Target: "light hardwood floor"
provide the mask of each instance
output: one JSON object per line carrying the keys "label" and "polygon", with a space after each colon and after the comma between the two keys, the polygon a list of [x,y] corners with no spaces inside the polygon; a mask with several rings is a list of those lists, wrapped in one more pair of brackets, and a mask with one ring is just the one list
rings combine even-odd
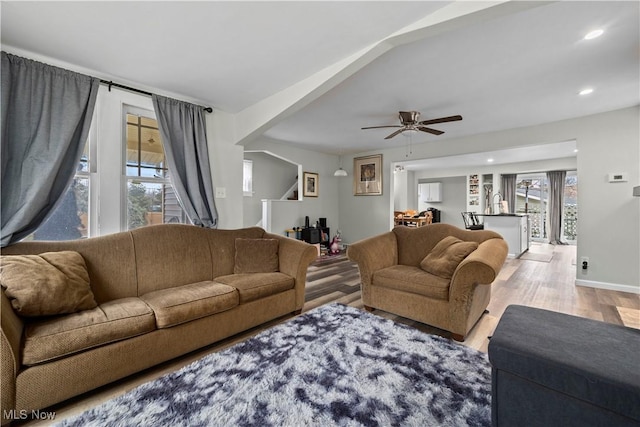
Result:
{"label": "light hardwood floor", "polygon": [[[492,286],[492,299],[488,308],[489,313],[484,315],[462,344],[486,352],[488,341],[506,307],[512,303],[548,309],[617,324],[622,324],[640,329],[640,295],[578,286],[574,285],[576,246],[556,246],[545,244],[533,244],[528,254],[520,259],[508,259]],[[308,270],[305,305],[302,313],[324,304],[338,302],[362,309],[357,266],[341,255],[318,259]],[[48,409],[57,413],[56,421],[69,417],[117,396],[143,383],[180,368],[210,353],[224,349],[261,331],[291,318],[287,316],[228,339],[214,345],[161,365]],[[375,309],[374,314],[410,325],[426,332],[448,337],[447,332]],[[31,421],[22,425],[46,425],[42,422]]]}
{"label": "light hardwood floor", "polygon": [[[492,333],[506,307],[511,304],[517,304],[547,309],[616,324],[622,324],[640,329],[640,295],[592,288],[575,285],[576,274],[575,269],[576,247],[571,245],[562,246],[534,243],[529,251],[519,259],[509,258],[492,286],[492,298],[488,307],[489,313],[483,316],[462,344],[486,352],[488,344],[488,338]],[[359,278],[356,265],[344,259],[329,259],[315,262],[309,269],[307,285],[307,301],[303,312],[325,303],[336,301],[362,309],[359,287]],[[426,332],[448,337],[450,333],[420,323],[378,310],[373,310],[375,314],[410,325]]]}

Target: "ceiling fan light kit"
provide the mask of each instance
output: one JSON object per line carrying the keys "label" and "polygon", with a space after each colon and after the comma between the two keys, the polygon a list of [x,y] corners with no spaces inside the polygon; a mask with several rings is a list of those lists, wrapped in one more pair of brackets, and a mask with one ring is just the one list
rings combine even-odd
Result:
{"label": "ceiling fan light kit", "polygon": [[457,115],[422,121],[418,121],[420,114],[418,111],[400,111],[399,114],[401,125],[390,125],[366,127],[361,128],[361,130],[383,128],[400,128],[389,135],[384,139],[390,139],[404,132],[410,132],[406,135],[419,131],[429,133],[435,135],[440,135],[445,132],[425,126],[429,125],[462,120],[462,116]]}

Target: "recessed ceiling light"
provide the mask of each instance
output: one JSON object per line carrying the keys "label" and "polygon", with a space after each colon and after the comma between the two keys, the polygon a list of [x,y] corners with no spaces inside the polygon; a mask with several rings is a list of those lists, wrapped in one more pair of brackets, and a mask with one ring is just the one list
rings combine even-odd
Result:
{"label": "recessed ceiling light", "polygon": [[495,160],[493,158],[489,158],[488,160],[487,158],[487,162],[491,163],[492,162]]}
{"label": "recessed ceiling light", "polygon": [[575,150],[574,148],[574,153],[577,153],[578,151],[577,147]]}
{"label": "recessed ceiling light", "polygon": [[592,93],[593,91],[593,89],[591,88],[585,88],[579,92],[579,95],[587,95]]}
{"label": "recessed ceiling light", "polygon": [[586,40],[590,40],[598,37],[602,35],[605,32],[601,29],[596,29],[598,30],[594,30],[585,35],[584,38]]}

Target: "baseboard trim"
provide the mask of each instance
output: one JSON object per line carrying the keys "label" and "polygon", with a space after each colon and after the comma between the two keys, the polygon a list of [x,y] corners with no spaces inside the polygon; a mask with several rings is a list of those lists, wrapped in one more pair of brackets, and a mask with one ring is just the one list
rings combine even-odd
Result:
{"label": "baseboard trim", "polygon": [[636,286],[617,284],[602,282],[575,279],[575,286],[583,286],[602,289],[624,292],[636,294],[640,294],[640,286],[636,287]]}

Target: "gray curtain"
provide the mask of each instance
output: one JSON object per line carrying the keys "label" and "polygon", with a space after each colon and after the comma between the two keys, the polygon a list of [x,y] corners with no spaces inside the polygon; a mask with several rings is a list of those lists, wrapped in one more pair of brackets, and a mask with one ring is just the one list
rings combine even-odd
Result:
{"label": "gray curtain", "polygon": [[503,200],[508,202],[509,211],[514,214],[516,210],[516,184],[517,174],[501,174],[501,188],[502,196]]}
{"label": "gray curtain", "polygon": [[98,79],[2,52],[1,63],[1,192],[1,247],[6,246],[22,239],[35,231],[53,211],[72,181],[88,135],[99,85]]}
{"label": "gray curtain", "polygon": [[566,176],[566,171],[551,171],[546,173],[549,184],[549,227],[548,234],[550,243],[555,244],[568,244],[561,240],[562,215],[564,200],[564,191]]}
{"label": "gray curtain", "polygon": [[163,143],[170,173],[170,177],[178,198],[189,219],[194,225],[212,228],[217,228],[218,216],[214,201],[203,107],[157,95],[153,95],[152,98]]}

